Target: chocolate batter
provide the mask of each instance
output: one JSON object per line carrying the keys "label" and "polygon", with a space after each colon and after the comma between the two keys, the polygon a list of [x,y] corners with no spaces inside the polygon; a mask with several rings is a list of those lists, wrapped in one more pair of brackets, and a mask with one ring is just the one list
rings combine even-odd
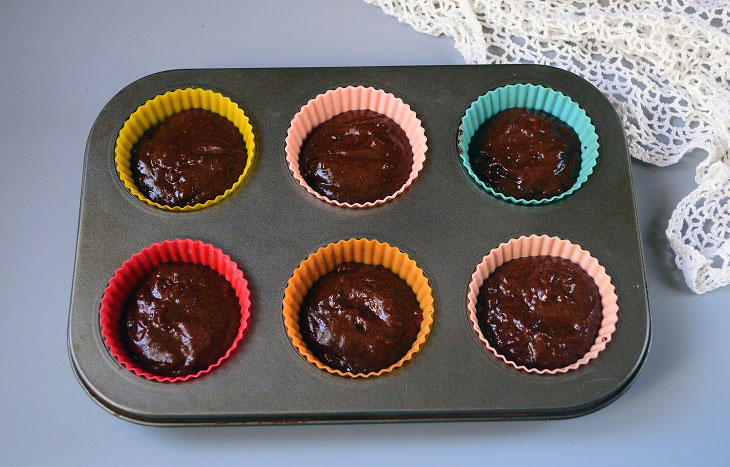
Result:
{"label": "chocolate batter", "polygon": [[371,202],[385,198],[399,190],[409,178],[413,163],[413,153],[408,139],[402,128],[392,120],[384,115],[368,110],[356,110],[339,114],[316,127],[310,134],[304,144],[299,158],[300,172],[307,184],[319,193],[331,199],[342,202],[357,203]]}
{"label": "chocolate batter", "polygon": [[415,341],[421,326],[423,315],[415,295],[406,282],[384,267],[352,262],[339,264],[332,272],[321,277],[310,289],[302,305],[299,318],[302,337],[309,350],[324,363],[343,372],[366,373],[384,369],[399,361],[410,349]]}
{"label": "chocolate batter", "polygon": [[233,186],[243,172],[247,159],[246,145],[241,134],[234,124],[216,113],[202,109],[188,109],[175,114],[164,120],[161,124],[146,131],[131,150],[131,167],[135,185],[149,199],[164,205],[173,206],[193,205],[213,199]]}
{"label": "chocolate batter", "polygon": [[596,339],[602,318],[602,311],[600,295],[594,280],[578,265],[569,260],[546,256],[516,258],[497,268],[485,281],[480,290],[476,307],[479,326],[485,338],[500,354],[519,365],[539,369],[558,369],[574,363],[587,353]]}
{"label": "chocolate batter", "polygon": [[500,112],[481,125],[470,142],[469,149],[470,164],[474,173],[486,184],[504,195],[527,200],[549,198],[564,192],[571,188],[577,180],[581,164],[581,145],[578,135],[571,127],[557,118],[543,111],[513,108]]}
{"label": "chocolate batter", "polygon": [[207,266],[189,263],[161,263],[137,289],[127,302],[121,317],[121,333],[124,344],[130,356],[144,369],[158,376],[184,376],[207,368],[225,354],[232,344],[240,326],[241,314],[239,301],[231,284],[221,275]]}

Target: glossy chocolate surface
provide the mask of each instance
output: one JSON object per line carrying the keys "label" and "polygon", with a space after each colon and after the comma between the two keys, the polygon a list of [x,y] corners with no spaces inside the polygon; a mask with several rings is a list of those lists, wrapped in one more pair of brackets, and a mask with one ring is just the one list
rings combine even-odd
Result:
{"label": "glossy chocolate surface", "polygon": [[312,286],[304,300],[300,313],[300,327],[303,339],[310,351],[324,363],[343,372],[366,373],[384,369],[399,361],[410,349],[415,341],[421,326],[423,315],[415,295],[406,282],[385,267],[349,262],[340,264],[331,272],[323,276]]}
{"label": "glossy chocolate surface", "polygon": [[368,110],[356,110],[339,114],[321,124],[312,131],[303,145],[299,158],[300,172],[307,184],[319,193],[331,199],[342,202],[357,203],[371,202],[385,198],[399,190],[409,178],[413,163],[413,153],[408,139],[402,128],[392,120],[384,115]]}
{"label": "glossy chocolate surface", "polygon": [[232,122],[213,112],[202,109],[187,109],[170,116],[159,125],[147,130],[131,150],[132,173],[135,185],[149,199],[164,205],[173,206],[195,205],[215,198],[233,186],[243,172],[247,159],[246,147],[242,135]]}
{"label": "glossy chocolate surface", "polygon": [[577,264],[565,259],[545,256],[512,259],[497,268],[484,282],[480,290],[476,306],[479,326],[484,336],[497,352],[519,365],[540,369],[555,369],[567,366],[582,358],[589,350],[595,341],[602,318],[600,294],[594,280]]}
{"label": "glossy chocolate surface", "polygon": [[221,275],[207,266],[189,263],[161,263],[135,291],[126,304],[121,317],[121,331],[122,339],[129,354],[141,367],[154,374],[161,376],[182,376],[206,369],[224,355],[231,346],[240,326],[241,314],[239,301],[231,284]]}
{"label": "glossy chocolate surface", "polygon": [[549,198],[569,190],[577,180],[581,164],[581,147],[579,137],[571,127],[554,116],[542,111],[517,108],[512,108],[499,113],[482,124],[473,137],[469,146],[469,157],[472,170],[485,184],[507,196],[527,200]]}

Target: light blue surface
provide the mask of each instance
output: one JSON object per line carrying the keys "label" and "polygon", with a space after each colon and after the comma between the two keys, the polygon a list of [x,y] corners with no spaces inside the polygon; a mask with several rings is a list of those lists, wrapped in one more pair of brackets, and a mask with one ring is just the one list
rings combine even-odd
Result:
{"label": "light blue surface", "polygon": [[89,399],[73,377],[66,351],[66,333],[84,148],[89,129],[104,104],[123,86],[146,74],[172,68],[217,67],[435,64],[462,63],[450,39],[424,37],[358,0],[245,2],[238,0],[215,2],[76,2],[64,9],[57,1],[29,2],[0,0],[0,134],[2,165],[0,169],[0,318],[0,464],[233,464],[249,463],[305,464],[327,461],[350,465],[393,465],[504,464],[727,464],[730,454],[730,376],[729,371],[730,288],[697,297],[684,287],[663,233],[674,205],[692,189],[697,155],[669,168],[632,164],[644,244],[653,321],[653,342],[647,365],[632,388],[613,404],[592,415],[564,421],[287,427],[146,428],[113,418]]}
{"label": "light blue surface", "polygon": [[[466,111],[459,127],[459,151],[462,163],[470,177],[484,190],[500,199],[514,203],[528,205],[545,204],[568,196],[578,190],[593,172],[599,153],[598,137],[590,119],[579,105],[569,97],[558,91],[539,85],[526,83],[503,86],[488,92],[476,99]],[[522,108],[540,110],[551,114],[571,126],[579,137],[582,146],[580,170],[576,182],[569,190],[549,198],[533,199],[517,199],[495,190],[479,178],[472,170],[468,152],[471,139],[482,124],[499,113],[510,108]]]}

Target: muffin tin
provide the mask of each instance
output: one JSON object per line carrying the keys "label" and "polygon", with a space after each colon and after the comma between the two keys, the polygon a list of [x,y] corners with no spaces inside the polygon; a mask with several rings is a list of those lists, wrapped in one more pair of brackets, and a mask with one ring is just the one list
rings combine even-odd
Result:
{"label": "muffin tin", "polygon": [[[450,66],[180,70],[162,72],[141,79],[124,88],[104,107],[91,130],[86,149],[75,265],[68,331],[68,346],[73,369],[81,385],[93,399],[112,414],[131,421],[153,425],[374,422],[536,418],[564,418],[589,413],[615,400],[634,381],[645,360],[650,342],[650,320],[642,254],[627,149],[619,118],[606,98],[588,82],[564,70],[535,65]],[[212,244],[230,256],[244,272],[251,292],[251,316],[247,335],[229,360],[207,375],[186,382],[160,383],[144,379],[120,366],[103,343],[99,325],[99,308],[106,284],[126,259],[149,245],[177,238],[190,238]],[[433,328],[423,348],[409,363],[387,374],[365,379],[349,379],[324,372],[305,360],[293,346],[283,325],[282,300],[288,280],[301,261],[322,246],[350,237],[382,240],[408,254],[424,270],[434,291],[435,307]],[[598,358],[576,370],[560,375],[534,375],[508,366],[487,350],[472,330],[466,309],[467,288],[477,265],[490,250],[511,239],[530,234],[554,235],[580,245],[598,259],[611,277],[619,299],[619,320],[611,342]],[[326,204],[305,191],[293,178],[285,162],[285,138],[292,118],[308,100],[331,89],[351,85],[373,86],[398,96],[416,112],[426,131],[428,150],[423,171],[406,192],[383,205],[367,209],[349,209]],[[170,212],[143,203],[126,190],[114,168],[114,144],[125,121],[143,102],[165,92],[189,87],[209,89],[231,98],[250,119],[256,139],[256,159],[248,177],[234,192],[216,205],[190,212]],[[462,166],[457,147],[457,132],[462,116],[474,100],[492,89],[517,82],[544,85],[571,97],[586,111],[597,131],[601,153],[593,173],[579,190],[560,200],[537,206],[523,206],[500,200],[478,187]]]}

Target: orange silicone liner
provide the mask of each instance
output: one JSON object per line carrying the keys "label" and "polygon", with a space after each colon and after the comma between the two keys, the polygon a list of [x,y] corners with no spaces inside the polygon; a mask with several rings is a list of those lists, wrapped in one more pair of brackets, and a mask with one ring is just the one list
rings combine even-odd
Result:
{"label": "orange silicone liner", "polygon": [[[417,178],[424,165],[427,149],[425,131],[415,112],[399,98],[382,90],[360,86],[349,86],[330,90],[308,101],[294,117],[287,132],[285,152],[289,169],[293,177],[308,193],[329,204],[349,208],[367,208],[383,204],[402,194]],[[371,110],[387,116],[401,127],[408,137],[413,154],[413,165],[408,180],[396,192],[384,198],[372,202],[360,203],[341,202],[322,195],[309,186],[301,175],[299,167],[299,153],[310,132],[319,125],[339,114],[350,110]]]}
{"label": "orange silicone liner", "polygon": [[[240,107],[229,98],[209,90],[186,88],[173,91],[157,96],[139,107],[124,124],[117,139],[115,149],[115,161],[117,172],[126,189],[139,200],[151,206],[170,211],[191,211],[207,207],[219,202],[231,194],[247,177],[253,165],[255,156],[255,144],[253,130],[248,118]],[[243,171],[231,187],[213,199],[193,205],[179,206],[169,206],[152,201],[143,194],[134,183],[131,167],[131,150],[142,135],[149,129],[157,125],[170,116],[183,110],[197,108],[211,111],[226,118],[234,124],[241,134],[246,146],[247,160]]]}
{"label": "orange silicone liner", "polygon": [[[283,301],[283,314],[285,329],[293,345],[306,360],[320,369],[340,376],[354,378],[366,378],[391,372],[402,366],[416,355],[425,343],[430,333],[433,324],[434,306],[433,292],[424,273],[408,255],[388,244],[374,240],[362,239],[348,239],[326,245],[308,256],[294,271],[287,285]],[[300,307],[310,288],[320,277],[331,271],[339,264],[352,261],[371,265],[380,265],[388,269],[405,281],[413,289],[423,314],[423,318],[420,330],[410,350],[395,364],[375,372],[355,374],[334,369],[323,363],[310,352],[302,339],[299,324],[299,315]]]}
{"label": "orange silicone liner", "polygon": [[[615,288],[605,270],[589,252],[568,241],[555,237],[533,235],[528,237],[524,236],[501,244],[482,259],[472,276],[467,295],[467,311],[473,330],[479,339],[496,357],[512,367],[531,373],[554,375],[574,370],[596,358],[606,347],[615,331],[618,318],[618,298],[615,292]],[[476,311],[477,296],[485,279],[501,265],[513,259],[529,256],[548,256],[564,258],[578,264],[587,274],[593,278],[599,290],[602,308],[602,321],[595,342],[587,353],[576,362],[566,367],[554,369],[537,369],[518,365],[497,352],[483,335],[477,320]]]}
{"label": "orange silicone liner", "polygon": [[[112,356],[124,367],[137,375],[153,381],[174,383],[189,380],[210,372],[228,359],[236,349],[244,337],[247,329],[250,316],[250,295],[247,282],[237,264],[219,249],[199,241],[177,239],[152,245],[135,254],[116,271],[105,290],[100,309],[100,321],[102,336]],[[121,314],[127,299],[142,282],[147,278],[154,268],[162,262],[178,262],[203,264],[218,272],[230,282],[236,293],[241,307],[241,320],[238,332],[230,348],[213,364],[197,373],[174,377],[155,375],[141,368],[128,354],[121,340]]]}

